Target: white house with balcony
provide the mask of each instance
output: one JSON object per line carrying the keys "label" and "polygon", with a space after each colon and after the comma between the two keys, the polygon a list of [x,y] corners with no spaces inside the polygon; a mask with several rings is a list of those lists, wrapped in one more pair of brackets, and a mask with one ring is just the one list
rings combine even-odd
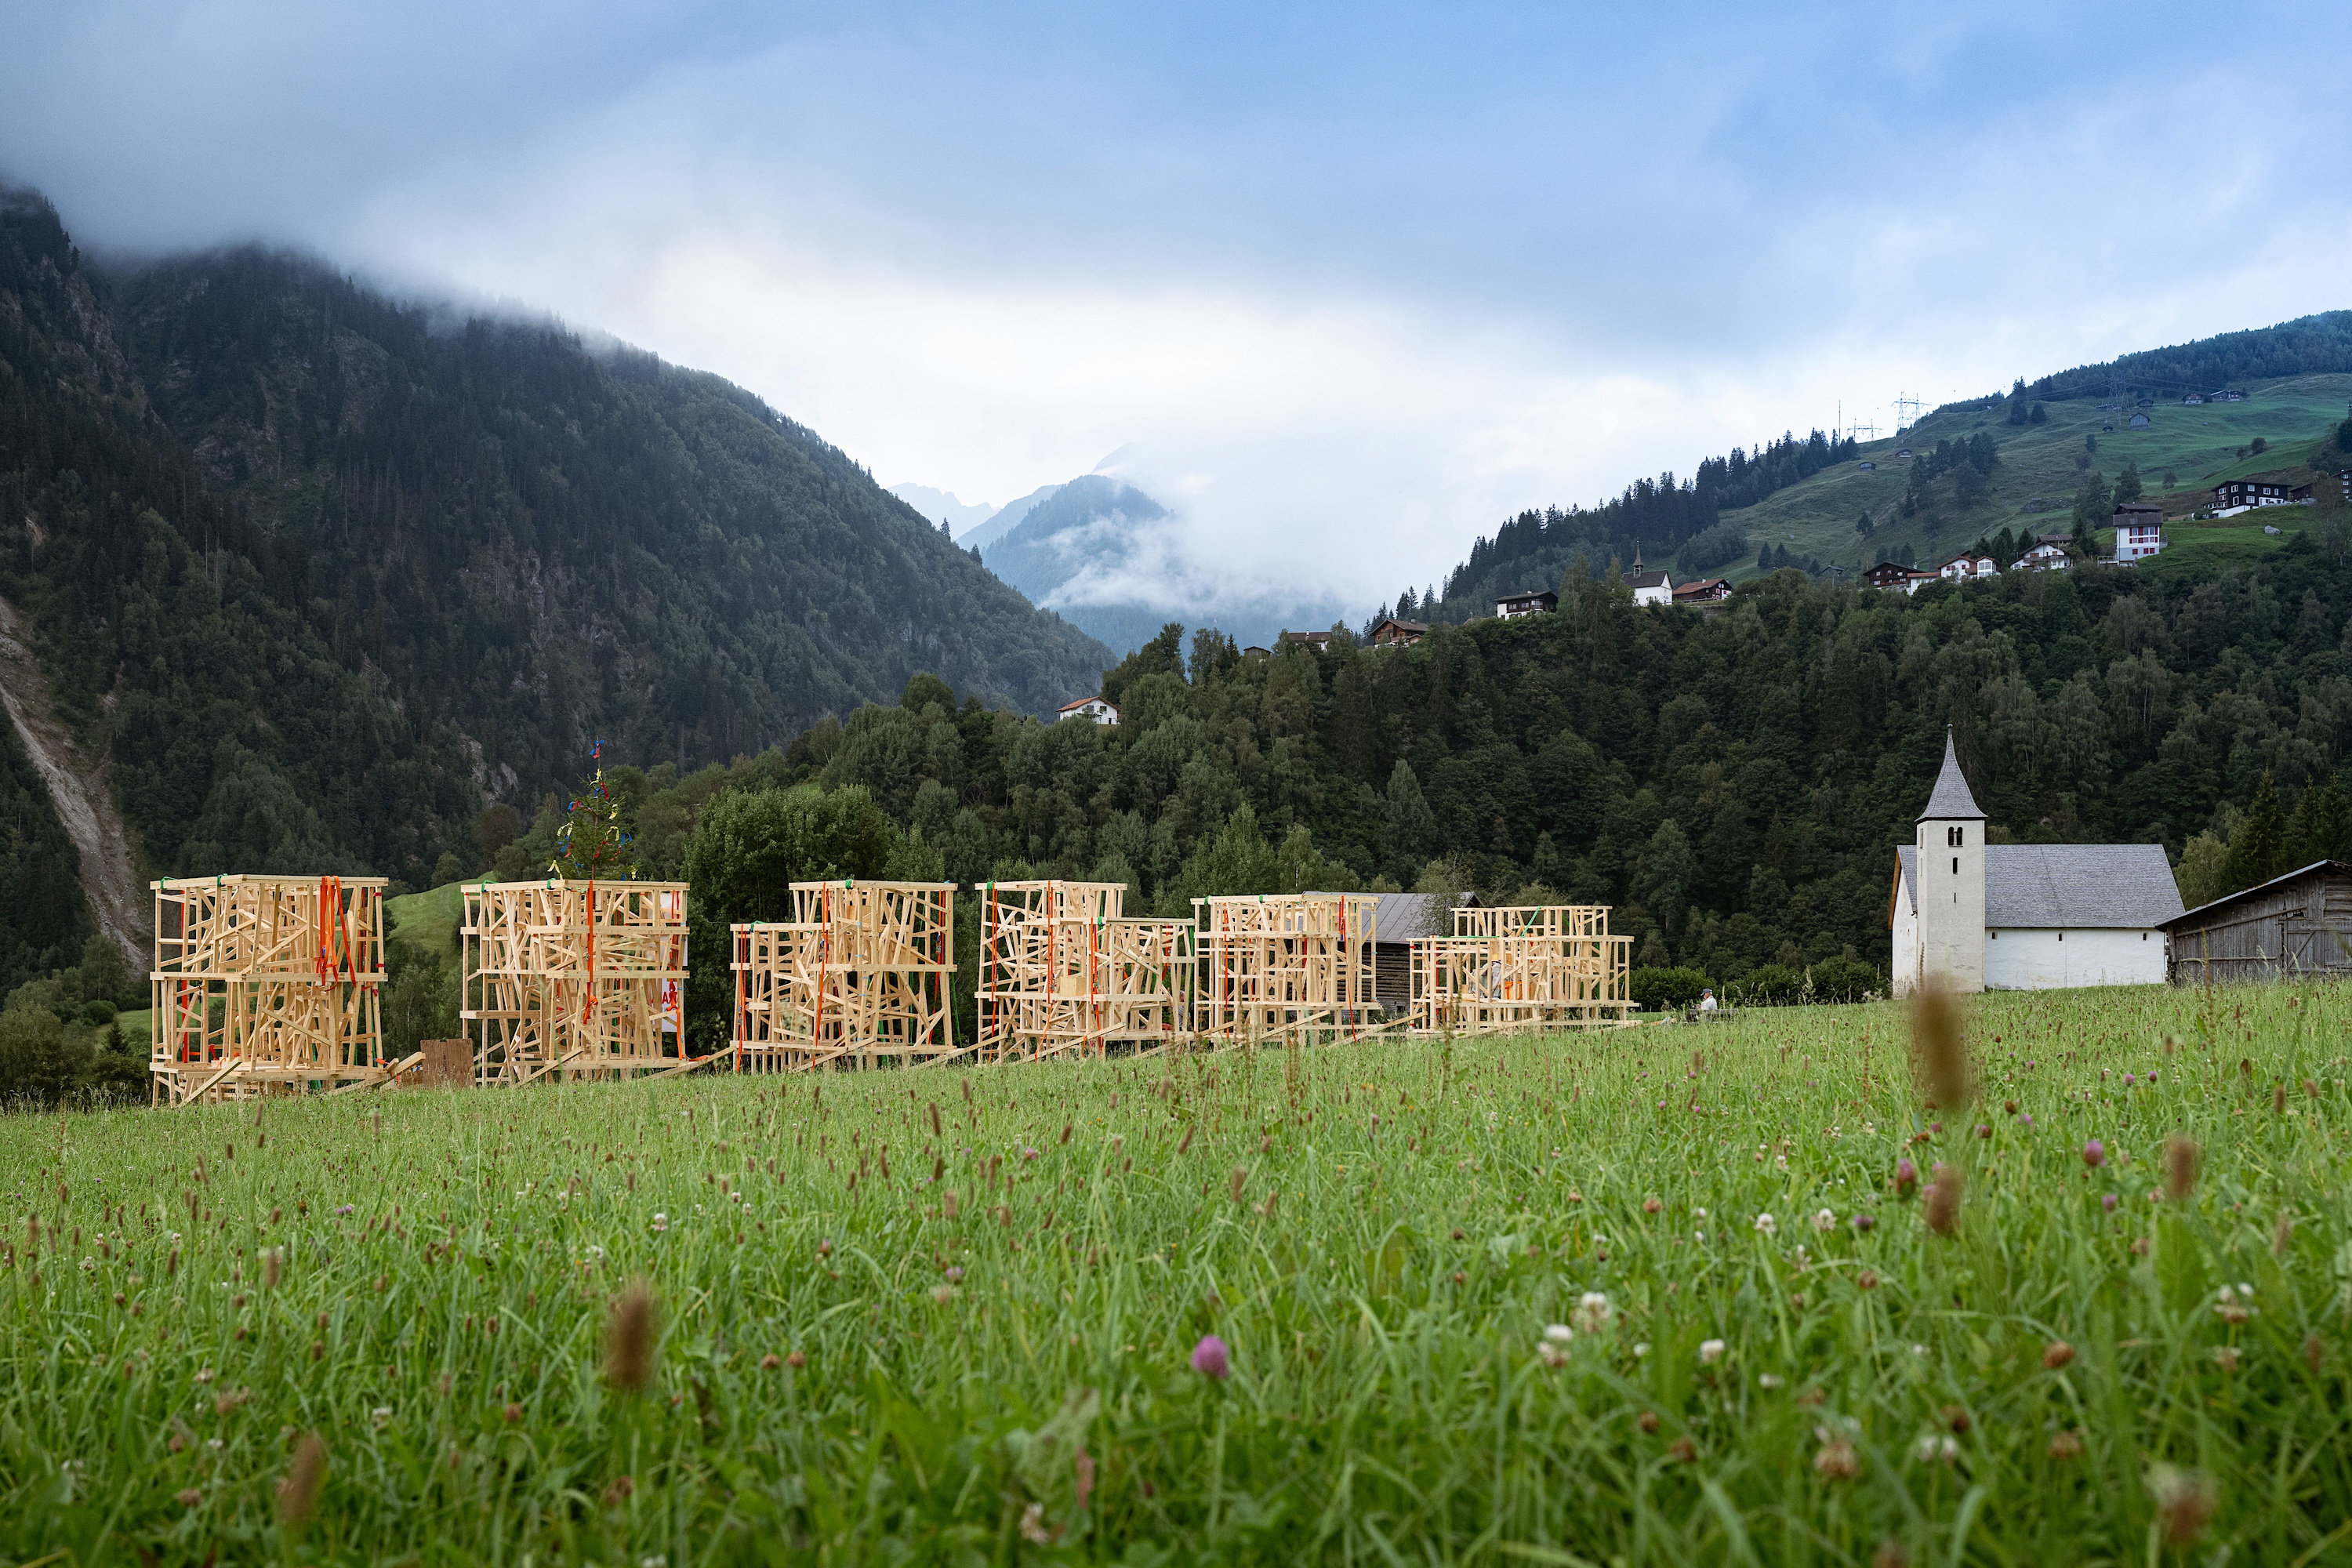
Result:
{"label": "white house with balcony", "polygon": [[1114,706],[1097,696],[1077,700],[1065,705],[1057,710],[1056,721],[1088,720],[1099,725],[1116,725],[1118,721],[1118,711]]}

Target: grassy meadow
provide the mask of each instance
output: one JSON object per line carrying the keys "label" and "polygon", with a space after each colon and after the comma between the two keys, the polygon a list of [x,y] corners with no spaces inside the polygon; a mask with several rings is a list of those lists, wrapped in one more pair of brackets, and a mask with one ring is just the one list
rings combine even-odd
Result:
{"label": "grassy meadow", "polygon": [[[2352,1563],[2352,1224],[2345,1188],[2352,992],[2276,985],[2214,993],[2149,989],[1983,997],[1967,1014],[1981,1089],[1974,1109],[1924,1110],[1906,1065],[1906,1015],[1890,1005],[1782,1010],[1586,1037],[1199,1053],[1110,1063],[364,1096],[0,1121],[0,1184],[12,1216],[0,1273],[0,1555],[14,1563],[735,1563],[1077,1559],[1571,1563],[2145,1563],[2182,1545],[2196,1562]],[[1896,1180],[1904,1159],[1960,1196],[1947,1237]],[[615,1300],[642,1277],[658,1307],[656,1333],[608,1332]],[[2162,1197],[2172,1134],[2201,1151],[2184,1195]]]}

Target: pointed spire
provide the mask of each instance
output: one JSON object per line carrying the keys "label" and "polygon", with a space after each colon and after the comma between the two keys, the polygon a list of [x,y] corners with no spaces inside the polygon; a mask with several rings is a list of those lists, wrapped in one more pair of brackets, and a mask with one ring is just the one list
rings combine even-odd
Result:
{"label": "pointed spire", "polygon": [[1941,770],[1926,807],[1917,820],[1985,820],[1985,815],[1978,806],[1958,764],[1951,731],[1948,725],[1947,748]]}

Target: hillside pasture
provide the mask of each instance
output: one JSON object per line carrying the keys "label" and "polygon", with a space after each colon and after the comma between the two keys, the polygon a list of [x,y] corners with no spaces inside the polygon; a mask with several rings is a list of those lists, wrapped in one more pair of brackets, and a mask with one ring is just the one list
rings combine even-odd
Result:
{"label": "hillside pasture", "polygon": [[[0,1121],[0,1184],[14,1215],[0,1273],[0,1551],[18,1562],[614,1563],[1072,1559],[1591,1563],[2140,1562],[2178,1533],[2219,1562],[2352,1561],[2352,1221],[2344,1184],[2351,993],[2282,985],[2205,993],[2154,988],[1983,997],[1968,1017],[1982,1093],[1973,1107],[1924,1108],[1906,1067],[1906,1015],[1889,1005],[1750,1011],[1734,1021],[1569,1037],[1171,1054],[1125,1062],[363,1096]],[[613,1302],[641,1278],[659,1305],[644,1381],[606,1359]],[[1961,1193],[1948,1237],[1898,1175],[1903,1160]],[[2172,1134],[2199,1148],[2180,1196],[2164,1196]]]}

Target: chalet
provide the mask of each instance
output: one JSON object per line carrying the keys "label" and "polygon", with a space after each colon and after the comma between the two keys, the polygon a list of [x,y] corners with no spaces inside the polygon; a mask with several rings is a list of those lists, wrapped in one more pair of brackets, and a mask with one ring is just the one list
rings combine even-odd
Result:
{"label": "chalet", "polygon": [[1731,595],[1732,588],[1727,580],[1717,579],[1688,583],[1672,589],[1671,602],[1677,605],[1703,604],[1726,600]]}
{"label": "chalet", "polygon": [[1633,570],[1623,574],[1622,580],[1632,590],[1636,605],[1667,605],[1672,602],[1674,587],[1669,573],[1664,570],[1651,571],[1645,568],[1638,552]]}
{"label": "chalet", "polygon": [[1119,720],[1115,707],[1097,696],[1075,700],[1057,710],[1056,722],[1078,719],[1089,720],[1099,725],[1115,725]]}
{"label": "chalet", "polygon": [[1496,601],[1496,615],[1503,619],[1556,611],[1558,603],[1558,595],[1548,591],[1522,591],[1503,596]]}
{"label": "chalet", "polygon": [[[1454,923],[1449,906],[1440,895],[1417,893],[1380,894],[1374,912],[1374,999],[1393,1016],[1410,1011],[1412,941],[1454,935]],[[1459,907],[1477,907],[1479,900],[1476,893],[1463,894]]]}
{"label": "chalet", "polygon": [[2224,389],[2209,395],[2206,401],[2215,403],[2234,403],[2246,401],[2246,395],[2242,391]]}
{"label": "chalet", "polygon": [[1980,556],[1965,552],[1942,563],[1937,570],[1937,575],[1948,580],[1960,581],[1996,578],[2000,574],[1998,563],[1989,555]]}
{"label": "chalet", "polygon": [[2151,419],[2147,413],[2134,413],[2128,421],[2128,427],[2135,430],[2148,429],[2151,426]]}
{"label": "chalet", "polygon": [[1911,569],[1892,562],[1883,562],[1867,568],[1863,574],[1864,582],[1870,586],[1882,589],[1902,589],[1907,592],[1910,587],[1908,580],[1912,574]]}
{"label": "chalet", "polygon": [[1277,646],[1285,650],[1296,647],[1306,647],[1318,653],[1328,651],[1335,635],[1329,631],[1314,631],[1296,632],[1285,630],[1278,635]]}
{"label": "chalet", "polygon": [[2182,913],[2167,923],[2172,950],[2171,978],[2180,984],[2352,974],[2352,865],[2324,859]]}
{"label": "chalet", "polygon": [[1257,645],[1251,645],[1242,648],[1242,653],[1244,658],[1271,658],[1271,650]]}
{"label": "chalet", "polygon": [[1370,631],[1370,645],[1376,648],[1410,647],[1426,636],[1429,630],[1428,624],[1402,620],[1390,616],[1376,622]]}
{"label": "chalet", "polygon": [[1906,447],[1897,448],[1895,457],[1898,459],[1910,459],[1913,454],[1910,448]]}
{"label": "chalet", "polygon": [[2128,565],[2158,552],[2164,548],[2162,507],[2154,504],[2135,503],[2116,508],[2112,517],[2115,537],[2114,558],[2117,564]]}
{"label": "chalet", "polygon": [[2278,478],[2226,480],[2214,489],[2214,507],[2217,511],[2246,508],[2294,504],[2311,500],[2312,487],[2308,484],[2295,484]]}
{"label": "chalet", "polygon": [[1988,845],[1985,816],[1973,800],[1948,733],[1944,763],[1915,829],[1915,844],[1898,849],[1887,916],[1893,937],[1893,983],[1895,995],[1906,995],[1932,976],[1962,992],[2160,983],[2168,977],[2168,930],[2183,913],[2178,889],[2161,845]]}
{"label": "chalet", "polygon": [[2065,570],[2071,567],[2071,558],[2063,544],[2045,541],[2039,543],[2020,556],[2017,563],[2020,568],[2037,571]]}
{"label": "chalet", "polygon": [[2206,401],[2202,395],[2192,391],[2186,394],[2181,400],[2184,405],[2200,405]]}

